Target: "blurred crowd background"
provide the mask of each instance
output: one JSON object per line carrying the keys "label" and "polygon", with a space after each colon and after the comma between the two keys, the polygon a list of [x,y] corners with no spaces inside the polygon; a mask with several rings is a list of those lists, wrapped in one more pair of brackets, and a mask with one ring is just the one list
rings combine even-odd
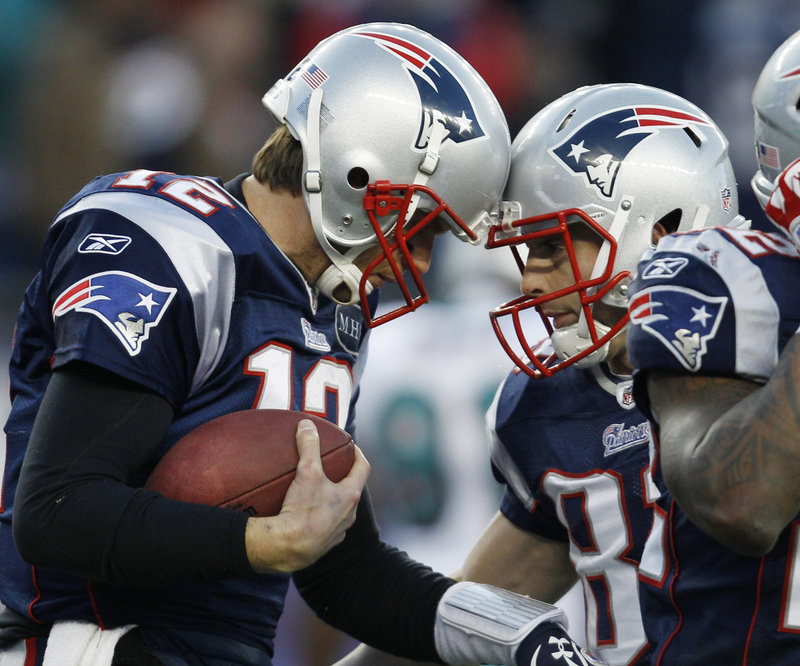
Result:
{"label": "blurred crowd background", "polygon": [[[625,80],[658,86],[685,96],[711,114],[729,138],[745,216],[761,215],[748,184],[755,167],[750,96],[760,69],[773,50],[800,26],[800,2],[791,0],[371,0],[1,0],[0,15],[0,379],[4,380],[15,315],[25,287],[36,272],[41,243],[55,212],[84,184],[100,173],[145,168],[229,178],[249,169],[251,158],[274,126],[259,100],[276,79],[285,75],[321,38],[350,25],[379,19],[412,23],[446,41],[468,59],[493,88],[508,117],[512,136],[545,104],[581,85]],[[515,274],[448,240],[437,247],[438,261],[426,280],[435,302],[374,332],[370,360],[363,382],[358,439],[373,463],[372,490],[386,539],[442,571],[456,568],[496,508],[500,490],[490,477],[482,414],[509,365],[490,331],[487,309],[517,294]],[[292,595],[281,631],[276,666],[325,664],[352,644],[316,623]],[[9,405],[0,403],[3,420]]]}

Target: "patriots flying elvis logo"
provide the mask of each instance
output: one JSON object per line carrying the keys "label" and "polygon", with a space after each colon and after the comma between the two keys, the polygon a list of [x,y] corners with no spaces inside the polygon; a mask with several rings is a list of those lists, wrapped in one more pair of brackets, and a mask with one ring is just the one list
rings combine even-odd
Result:
{"label": "patriots flying elvis logo", "polygon": [[420,121],[420,127],[414,147],[419,150],[424,150],[427,146],[432,126],[437,119],[443,122],[448,132],[447,139],[459,143],[484,136],[484,132],[477,118],[472,104],[466,92],[454,75],[446,66],[421,47],[411,42],[391,35],[372,32],[354,32],[356,36],[373,40],[382,48],[397,57],[410,75],[418,90],[423,112]]}
{"label": "patriots flying elvis logo", "polygon": [[127,272],[117,271],[108,271],[89,276],[75,283],[62,292],[56,300],[52,310],[53,319],[74,311],[88,313],[98,317],[114,334],[131,356],[137,355],[141,350],[143,342],[148,339],[151,331],[158,324],[176,292],[175,288],[159,286]]}
{"label": "patriots flying elvis logo", "polygon": [[631,325],[640,327],[662,343],[678,360],[686,369],[696,373],[702,365],[702,358],[707,351],[708,343],[716,335],[728,298],[723,296],[711,297],[691,289],[683,287],[661,285],[646,289],[633,298],[629,307]]}
{"label": "patriots flying elvis logo", "polygon": [[588,185],[595,188],[601,196],[612,200],[617,173],[620,166],[632,149],[644,140],[664,129],[681,129],[690,124],[709,125],[708,121],[698,116],[676,109],[665,107],[637,107],[617,109],[592,118],[578,127],[561,143],[548,150],[558,162],[574,175],[583,177]]}

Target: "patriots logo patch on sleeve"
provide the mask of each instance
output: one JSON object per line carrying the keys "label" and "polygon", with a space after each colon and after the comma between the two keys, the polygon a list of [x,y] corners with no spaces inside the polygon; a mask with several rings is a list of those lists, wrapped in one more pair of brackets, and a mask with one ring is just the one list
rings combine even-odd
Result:
{"label": "patriots logo patch on sleeve", "polygon": [[631,325],[640,327],[662,343],[686,369],[696,373],[702,365],[702,359],[708,349],[708,344],[716,335],[728,298],[724,296],[712,297],[688,288],[673,286],[655,286],[641,292],[634,297],[629,306]]}
{"label": "patriots logo patch on sleeve", "polygon": [[176,292],[176,288],[159,286],[130,273],[119,271],[108,271],[89,276],[75,283],[62,292],[56,300],[52,311],[53,319],[74,311],[92,314],[102,320],[114,334],[131,356],[137,355],[153,329],[159,323]]}

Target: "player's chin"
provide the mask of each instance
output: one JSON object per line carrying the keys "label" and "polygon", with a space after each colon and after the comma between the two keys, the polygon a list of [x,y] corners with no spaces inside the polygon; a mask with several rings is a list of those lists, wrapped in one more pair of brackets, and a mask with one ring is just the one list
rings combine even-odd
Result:
{"label": "player's chin", "polygon": [[554,329],[558,329],[573,325],[577,323],[579,319],[579,315],[572,313],[564,313],[560,314],[552,315],[551,320]]}

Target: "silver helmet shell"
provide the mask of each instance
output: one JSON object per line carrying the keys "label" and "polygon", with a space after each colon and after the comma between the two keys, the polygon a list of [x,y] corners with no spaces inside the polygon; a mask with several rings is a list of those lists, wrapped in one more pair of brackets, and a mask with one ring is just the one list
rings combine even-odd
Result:
{"label": "silver helmet shell", "polygon": [[[589,224],[603,241],[591,275],[582,275],[574,264],[575,284],[569,291],[581,294],[582,309],[578,323],[554,330],[546,317],[542,317],[557,357],[542,365],[535,352],[537,346],[519,337],[528,359],[513,359],[535,376],[547,375],[570,364],[592,365],[606,359],[610,340],[624,329],[627,315],[613,329],[594,320],[593,311],[596,301],[620,309],[627,307],[627,288],[645,251],[652,248],[655,223],[669,221],[668,231],[686,231],[712,225],[736,225],[744,221],[738,214],[738,196],[726,139],[712,120],[697,106],[670,92],[639,84],[604,84],[580,88],[551,103],[532,118],[515,139],[512,148],[512,165],[503,205],[504,219],[490,233],[488,246],[519,246],[540,234],[552,234],[558,225],[569,245],[569,229],[575,224]],[[510,346],[499,329],[497,319],[509,315],[517,318],[520,311],[562,297],[564,293],[518,298],[494,310],[491,315],[502,344],[509,352]],[[518,337],[524,333],[518,321],[514,327]]]}
{"label": "silver helmet shell", "polygon": [[[400,234],[416,210],[429,211],[444,203],[451,230],[461,239],[475,243],[484,238],[506,181],[510,160],[510,136],[506,120],[496,98],[480,75],[457,53],[435,37],[412,26],[394,23],[371,23],[345,29],[322,41],[287,77],[278,81],[262,100],[278,121],[285,123],[304,148],[304,194],[317,238],[334,264],[316,286],[329,296],[342,283],[351,291],[350,303],[357,301],[358,291],[370,291],[364,277],[351,260],[384,238]],[[400,198],[411,193],[402,209],[378,203],[391,211],[375,210],[376,184]]]}
{"label": "silver helmet shell", "polygon": [[758,168],[751,181],[752,188],[763,209],[766,205],[777,177],[784,168],[800,155],[800,30],[786,40],[770,57],[759,75],[751,97],[754,111],[754,133],[756,157]]}

